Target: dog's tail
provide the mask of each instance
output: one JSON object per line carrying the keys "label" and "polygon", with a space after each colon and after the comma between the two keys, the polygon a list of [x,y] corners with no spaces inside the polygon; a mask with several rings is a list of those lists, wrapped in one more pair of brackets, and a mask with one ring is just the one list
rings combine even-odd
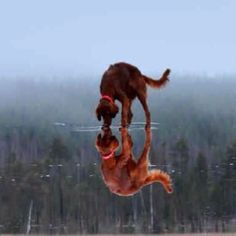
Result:
{"label": "dog's tail", "polygon": [[153,170],[149,171],[149,174],[145,181],[145,185],[154,183],[155,182],[160,182],[168,193],[172,193],[173,192],[172,183],[171,177],[166,173],[163,171],[155,169],[156,170]]}
{"label": "dog's tail", "polygon": [[144,75],[142,75],[142,76],[147,84],[151,87],[154,88],[160,88],[166,85],[169,80],[168,75],[169,77],[170,71],[170,69],[166,69],[166,71],[164,72],[159,80],[155,80]]}

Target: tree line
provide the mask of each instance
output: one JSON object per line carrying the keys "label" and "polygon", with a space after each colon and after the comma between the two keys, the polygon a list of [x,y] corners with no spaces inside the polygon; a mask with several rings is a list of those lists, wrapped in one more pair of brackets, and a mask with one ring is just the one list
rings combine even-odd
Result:
{"label": "tree line", "polygon": [[[6,82],[9,91],[2,91],[1,95],[5,102],[0,103],[0,233],[24,233],[28,230],[32,233],[149,233],[172,232],[226,232],[235,231],[236,205],[236,116],[232,86],[233,82],[195,80],[185,83],[183,78],[161,91],[150,91],[150,107],[154,121],[160,122],[159,129],[153,131],[153,140],[150,153],[151,164],[169,173],[173,179],[174,193],[167,195],[159,184],[148,186],[132,197],[119,197],[109,192],[103,182],[100,171],[100,158],[94,146],[97,133],[76,133],[76,125],[85,125],[98,124],[93,110],[99,97],[96,84],[89,84],[85,94],[85,85],[81,82],[74,83],[63,81],[56,82],[28,81],[14,88],[15,83]],[[130,131],[134,144],[134,153],[138,153],[142,147],[144,131]],[[137,102],[134,106],[134,117],[138,122],[144,118]],[[59,121],[66,121],[68,126],[58,127],[53,124]],[[15,91],[17,99],[11,96]]]}

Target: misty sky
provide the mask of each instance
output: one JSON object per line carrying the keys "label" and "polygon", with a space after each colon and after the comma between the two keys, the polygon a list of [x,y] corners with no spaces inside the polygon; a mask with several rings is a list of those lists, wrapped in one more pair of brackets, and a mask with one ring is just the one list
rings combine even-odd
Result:
{"label": "misty sky", "polygon": [[104,71],[109,64],[119,61],[125,61],[136,65],[145,73],[159,73],[167,67],[178,73],[195,73],[218,74],[224,73],[231,74],[236,73],[236,32],[235,28],[236,20],[236,0],[199,0],[195,1],[185,0],[172,1],[168,0],[163,1],[155,0],[121,0],[117,1],[105,0],[93,1],[71,0],[67,1],[51,0],[27,0],[8,0],[0,2],[0,76],[19,76],[29,75],[48,76],[57,75],[66,76],[83,74],[84,75],[98,75]]}

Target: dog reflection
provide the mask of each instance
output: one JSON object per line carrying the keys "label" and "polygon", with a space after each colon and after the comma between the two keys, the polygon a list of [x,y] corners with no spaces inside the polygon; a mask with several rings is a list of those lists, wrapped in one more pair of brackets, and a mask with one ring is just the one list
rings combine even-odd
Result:
{"label": "dog reflection", "polygon": [[122,147],[121,153],[117,155],[115,153],[119,146],[119,142],[110,129],[103,130],[97,137],[96,142],[96,147],[101,156],[102,161],[101,165],[101,169],[104,181],[112,193],[122,196],[130,196],[134,194],[140,190],[143,186],[151,184],[157,182],[161,183],[165,189],[169,193],[173,192],[171,180],[170,176],[166,173],[158,169],[148,171],[148,156],[151,143],[151,129],[147,127],[145,134],[146,134],[145,139],[144,147],[140,156],[138,160],[136,161],[132,152],[132,148],[133,144],[131,137],[128,132],[127,128],[121,128],[121,137]]}

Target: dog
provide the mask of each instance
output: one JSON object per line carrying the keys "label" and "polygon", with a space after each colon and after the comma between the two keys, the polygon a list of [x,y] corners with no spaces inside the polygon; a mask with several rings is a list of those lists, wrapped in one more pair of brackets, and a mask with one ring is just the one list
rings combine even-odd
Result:
{"label": "dog", "polygon": [[145,132],[146,136],[143,150],[140,156],[136,162],[132,150],[133,143],[131,137],[128,132],[127,128],[121,128],[121,136],[122,148],[121,153],[117,155],[115,153],[119,146],[119,142],[117,138],[113,135],[111,130],[112,129],[108,128],[97,136],[95,145],[102,158],[101,165],[101,170],[104,182],[112,193],[116,194],[120,196],[131,196],[138,192],[143,186],[151,184],[155,182],[160,182],[168,193],[173,193],[171,177],[166,173],[158,169],[156,169],[149,171],[148,168],[148,156],[151,143],[151,129],[147,127]]}
{"label": "dog", "polygon": [[151,121],[151,117],[149,109],[146,101],[147,97],[147,84],[153,88],[160,88],[164,86],[169,80],[170,69],[167,69],[163,74],[159,80],[154,80],[142,74],[138,68],[134,66],[124,62],[120,62],[110,66],[103,74],[100,86],[101,99],[96,109],[96,115],[99,122],[103,117],[103,127],[109,127],[111,124],[113,119],[119,111],[119,109],[115,102],[116,99],[121,102],[122,106],[121,123],[122,127],[127,127],[131,123],[133,115],[131,109],[132,101],[137,97],[141,103],[145,113],[146,119],[146,127],[150,126]]}

